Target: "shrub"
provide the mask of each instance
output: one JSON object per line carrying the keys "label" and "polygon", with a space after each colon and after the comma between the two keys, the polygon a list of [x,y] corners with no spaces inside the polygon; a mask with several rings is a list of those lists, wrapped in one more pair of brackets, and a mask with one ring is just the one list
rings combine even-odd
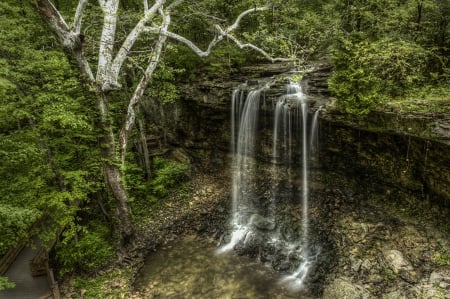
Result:
{"label": "shrub", "polygon": [[330,90],[338,99],[340,108],[346,112],[357,114],[366,114],[373,108],[384,101],[385,99],[405,94],[407,91],[424,82],[426,65],[429,53],[417,44],[405,41],[388,39],[384,38],[373,42],[366,40],[359,42],[353,42],[347,39],[342,39],[334,51],[333,59],[335,67],[334,72],[329,81]]}
{"label": "shrub", "polygon": [[29,228],[33,223],[36,220],[40,217],[40,212],[34,209],[23,208],[0,203],[0,230],[2,235],[0,239],[0,256],[6,253],[7,250],[11,247],[16,246],[19,241],[27,237]]}
{"label": "shrub", "polygon": [[15,283],[9,281],[7,277],[4,277],[0,276],[0,291],[8,289],[13,288],[15,287]]}
{"label": "shrub", "polygon": [[79,228],[75,230],[69,230],[64,235],[65,239],[56,245],[56,257],[61,266],[60,269],[60,274],[63,275],[67,273],[76,271],[91,272],[107,264],[111,259],[114,253],[113,247],[109,241],[109,228],[99,223],[91,223],[90,228]]}
{"label": "shrub", "polygon": [[155,177],[151,182],[151,186],[154,194],[159,197],[162,198],[167,196],[174,191],[174,189],[184,182],[188,177],[190,167],[188,162],[183,162],[181,163],[162,158],[156,157],[153,162],[154,162],[154,169]]}

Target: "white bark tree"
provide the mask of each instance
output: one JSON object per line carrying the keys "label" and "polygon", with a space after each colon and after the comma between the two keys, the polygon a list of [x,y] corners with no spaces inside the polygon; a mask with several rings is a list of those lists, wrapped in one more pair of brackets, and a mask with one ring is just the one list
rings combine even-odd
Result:
{"label": "white bark tree", "polygon": [[[142,16],[118,48],[116,41],[116,30],[118,19],[119,0],[97,0],[103,13],[103,25],[98,52],[96,74],[93,73],[90,65],[83,51],[83,39],[81,32],[83,15],[89,0],[79,0],[71,27],[66,21],[50,0],[33,0],[37,10],[51,30],[56,36],[70,60],[75,62],[84,79],[84,83],[88,85],[88,89],[96,99],[96,108],[98,112],[97,127],[102,131],[99,144],[104,171],[107,184],[116,201],[116,208],[118,223],[117,230],[123,247],[133,238],[133,230],[128,203],[128,196],[123,184],[119,165],[124,163],[129,136],[135,122],[135,108],[139,103],[160,60],[163,47],[169,38],[184,44],[200,57],[206,57],[225,38],[234,42],[239,48],[251,48],[273,62],[290,60],[283,58],[274,58],[262,49],[252,44],[242,43],[232,34],[239,26],[243,18],[250,14],[266,10],[268,6],[251,8],[243,12],[236,18],[235,22],[226,28],[215,24],[215,35],[206,50],[202,50],[189,40],[179,35],[169,31],[172,13],[184,0],[155,0],[151,6],[147,0],[143,0]],[[108,102],[110,93],[121,88],[119,83],[122,67],[139,36],[145,33],[155,35],[156,43],[149,49],[150,60],[128,104],[127,115],[118,136],[118,141],[109,118],[109,107]],[[117,144],[120,151],[116,152]],[[160,24],[154,23],[160,20]]]}

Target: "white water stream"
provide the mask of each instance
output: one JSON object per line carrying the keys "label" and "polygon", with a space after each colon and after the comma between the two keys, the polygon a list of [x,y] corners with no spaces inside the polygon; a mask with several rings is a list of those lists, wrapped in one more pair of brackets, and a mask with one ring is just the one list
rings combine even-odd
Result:
{"label": "white water stream", "polygon": [[[320,109],[315,112],[310,120],[309,104],[298,83],[287,84],[286,95],[279,98],[275,103],[274,112],[272,156],[274,182],[268,191],[272,193],[268,210],[264,213],[266,222],[271,223],[280,218],[276,207],[279,195],[276,182],[282,174],[287,176],[289,182],[294,174],[301,177],[301,192],[299,197],[296,201],[301,205],[301,226],[299,230],[300,234],[295,241],[288,241],[282,237],[282,228],[280,223],[276,223],[276,230],[269,233],[268,242],[279,248],[288,252],[286,256],[297,255],[300,262],[296,270],[284,280],[297,289],[302,287],[311,265],[317,257],[318,252],[312,252],[309,242],[310,238],[308,210],[309,204],[309,163],[317,151],[318,114]],[[255,186],[257,173],[257,163],[255,159],[255,150],[258,146],[258,123],[263,89],[249,91],[246,97],[243,90],[238,89],[233,92],[231,118],[232,176],[231,236],[229,242],[220,248],[217,252],[222,253],[233,249],[239,244],[246,245],[248,239],[259,233],[252,224],[261,215],[256,215],[258,209],[255,205],[253,198],[257,197],[251,186]],[[295,196],[293,190],[287,190],[290,196]],[[299,161],[295,161],[296,157],[300,157]]]}

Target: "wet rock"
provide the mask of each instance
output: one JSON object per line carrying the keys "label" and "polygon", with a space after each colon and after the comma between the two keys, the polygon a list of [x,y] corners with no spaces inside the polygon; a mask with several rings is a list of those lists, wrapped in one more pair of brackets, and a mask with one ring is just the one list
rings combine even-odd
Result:
{"label": "wet rock", "polygon": [[267,231],[271,231],[275,229],[276,225],[276,223],[271,219],[266,218],[258,214],[256,214],[252,216],[251,221],[252,225],[256,228],[260,230]]}
{"label": "wet rock", "polygon": [[265,244],[264,239],[261,235],[256,232],[252,231],[251,231],[249,232],[248,232],[244,239],[235,246],[234,250],[240,255],[246,255],[254,257],[258,256],[260,253],[261,249],[264,245]]}
{"label": "wet rock", "polygon": [[404,256],[400,251],[396,250],[384,250],[383,254],[388,267],[396,274],[403,279],[408,282],[413,283],[417,281],[417,275],[414,270],[411,264]]}
{"label": "wet rock", "polygon": [[341,278],[337,278],[329,285],[324,289],[323,299],[334,299],[338,298],[355,299],[366,299],[370,298],[370,293],[365,289],[361,286],[353,283],[345,279]]}

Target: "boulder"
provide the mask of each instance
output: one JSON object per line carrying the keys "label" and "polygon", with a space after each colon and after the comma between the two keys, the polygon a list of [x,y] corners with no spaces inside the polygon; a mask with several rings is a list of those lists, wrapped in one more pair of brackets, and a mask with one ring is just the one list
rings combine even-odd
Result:
{"label": "boulder", "polygon": [[386,250],[382,253],[384,254],[384,258],[388,267],[397,275],[404,280],[410,283],[413,283],[417,281],[416,273],[415,273],[413,268],[411,264],[404,256],[400,251],[396,250]]}
{"label": "boulder", "polygon": [[367,299],[371,297],[369,292],[361,286],[353,283],[345,278],[337,278],[326,287],[323,295],[323,299],[334,299],[338,298],[343,299]]}
{"label": "boulder", "polygon": [[253,226],[259,230],[267,231],[271,231],[275,229],[276,225],[276,223],[271,219],[266,218],[258,214],[256,214],[251,217],[251,222]]}

